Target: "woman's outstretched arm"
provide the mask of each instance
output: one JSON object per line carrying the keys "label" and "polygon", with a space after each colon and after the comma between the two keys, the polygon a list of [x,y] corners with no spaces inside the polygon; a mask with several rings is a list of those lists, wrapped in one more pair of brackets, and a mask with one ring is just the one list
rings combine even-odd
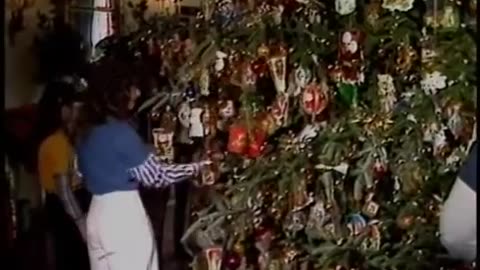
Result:
{"label": "woman's outstretched arm", "polygon": [[128,170],[130,176],[143,185],[153,187],[163,187],[178,182],[182,181],[199,174],[201,167],[207,164],[207,162],[201,162],[185,164],[168,164],[158,161],[160,160],[151,153],[145,162],[135,167]]}
{"label": "woman's outstretched arm", "polygon": [[141,138],[132,127],[125,122],[121,122],[118,126],[115,139],[116,143],[116,147],[119,154],[119,158],[124,162],[126,170],[132,180],[136,181],[145,186],[152,187],[163,187],[177,182],[182,181],[199,174],[201,167],[208,164],[208,162],[201,162],[185,164],[169,164],[161,162],[155,155],[153,149],[144,143]]}

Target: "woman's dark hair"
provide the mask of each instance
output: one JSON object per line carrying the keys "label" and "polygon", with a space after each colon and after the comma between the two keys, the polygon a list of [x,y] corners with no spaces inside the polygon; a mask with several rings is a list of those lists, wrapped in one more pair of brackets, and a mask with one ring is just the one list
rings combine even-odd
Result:
{"label": "woman's dark hair", "polygon": [[32,149],[33,153],[31,153],[31,165],[35,167],[36,166],[38,149],[43,141],[57,130],[62,127],[63,123],[62,114],[62,108],[65,106],[72,106],[74,102],[79,101],[79,97],[76,92],[74,85],[61,81],[52,81],[47,84],[37,106],[37,119],[35,128],[30,141],[31,144],[30,149]]}
{"label": "woman's dark hair", "polygon": [[130,100],[129,89],[136,84],[135,68],[124,61],[113,59],[105,59],[98,63],[92,64],[88,80],[88,88],[85,94],[85,102],[83,106],[77,126],[76,133],[80,138],[86,135],[92,127],[105,123],[109,117],[120,119],[127,119],[131,116],[128,108],[128,104]]}

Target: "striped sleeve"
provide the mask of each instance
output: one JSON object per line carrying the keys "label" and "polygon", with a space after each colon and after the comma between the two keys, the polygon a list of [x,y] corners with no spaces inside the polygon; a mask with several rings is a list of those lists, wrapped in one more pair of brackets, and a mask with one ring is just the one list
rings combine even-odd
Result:
{"label": "striped sleeve", "polygon": [[178,164],[168,164],[160,162],[153,154],[150,154],[147,159],[141,164],[132,168],[128,169],[128,172],[132,178],[147,187],[164,187],[187,179],[198,174],[202,163]]}

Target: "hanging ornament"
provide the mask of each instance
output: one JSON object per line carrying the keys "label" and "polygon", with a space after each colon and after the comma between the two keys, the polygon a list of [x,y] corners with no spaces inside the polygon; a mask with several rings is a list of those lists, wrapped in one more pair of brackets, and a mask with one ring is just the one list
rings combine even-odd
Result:
{"label": "hanging ornament", "polygon": [[332,172],[328,171],[323,173],[322,173],[320,178],[324,188],[325,196],[327,204],[331,205],[335,202],[334,193],[335,188],[334,185],[334,181],[333,177]]}
{"label": "hanging ornament", "polygon": [[247,151],[247,156],[251,158],[255,158],[259,157],[262,153],[265,147],[264,147],[266,140],[267,137],[265,132],[261,130],[255,130],[252,135],[252,136],[249,137],[249,141]]}
{"label": "hanging ornament", "polygon": [[425,173],[417,162],[413,160],[408,160],[410,161],[406,161],[399,165],[396,174],[401,182],[400,187],[403,193],[407,195],[414,195],[418,193],[423,185],[424,181]]}
{"label": "hanging ornament", "polygon": [[263,77],[266,76],[268,69],[268,65],[266,60],[264,57],[260,57],[251,63],[251,69],[254,73],[255,75],[259,77]]}
{"label": "hanging ornament", "polygon": [[364,18],[365,16],[367,22],[375,29],[377,28],[378,22],[379,17],[380,19],[381,11],[381,0],[375,0],[370,2],[364,12]]}
{"label": "hanging ornament", "polygon": [[405,74],[410,71],[412,67],[414,62],[417,58],[417,54],[413,47],[409,45],[402,45],[398,51],[397,55],[395,68],[397,72],[401,74]]}
{"label": "hanging ornament", "polygon": [[230,127],[229,134],[229,138],[228,145],[227,147],[229,152],[239,154],[244,154],[247,148],[248,142],[248,134],[247,130],[243,125],[235,124]]}
{"label": "hanging ornament", "polygon": [[234,252],[228,252],[224,259],[223,260],[223,265],[226,269],[231,270],[236,270],[241,266],[242,262],[242,258],[238,253]]}
{"label": "hanging ornament", "polygon": [[257,53],[258,57],[268,57],[270,54],[270,48],[265,44],[261,44],[257,50]]}
{"label": "hanging ornament", "polygon": [[396,220],[396,223],[399,228],[405,230],[409,230],[413,225],[415,221],[415,217],[412,215],[404,215],[406,216],[399,215]]}
{"label": "hanging ornament", "polygon": [[346,15],[350,14],[354,12],[356,8],[356,0],[335,0],[335,11],[341,15]]}
{"label": "hanging ornament", "polygon": [[274,237],[272,230],[263,226],[262,226],[256,230],[255,231],[255,246],[259,251],[261,253],[266,253],[270,250]]}
{"label": "hanging ornament", "polygon": [[307,85],[304,90],[302,96],[302,107],[305,112],[313,117],[317,116],[323,112],[327,106],[329,101],[328,92],[328,88],[326,83],[317,84],[312,82],[311,84]]}
{"label": "hanging ornament", "polygon": [[201,118],[202,126],[204,131],[204,135],[209,137],[211,138],[215,137],[216,133],[216,129],[218,117],[215,109],[212,105],[206,104],[205,104],[202,109]]}
{"label": "hanging ornament", "polygon": [[270,58],[267,63],[269,67],[271,76],[273,80],[277,92],[284,94],[286,91],[286,55],[284,54],[280,54],[280,55],[273,57]]}
{"label": "hanging ornament", "polygon": [[446,111],[447,119],[447,125],[449,129],[452,133],[455,139],[455,140],[459,140],[464,134],[466,128],[466,124],[462,117],[460,111],[461,107],[461,103],[457,103],[447,107]]}
{"label": "hanging ornament", "polygon": [[237,16],[235,6],[232,0],[222,0],[220,1],[216,1],[216,7],[215,14],[216,18],[214,20],[219,23],[222,27],[227,27],[235,18]]}
{"label": "hanging ornament", "polygon": [[421,82],[420,82],[422,90],[426,93],[425,94],[430,96],[432,95],[436,95],[438,91],[443,89],[447,87],[447,77],[438,71],[435,71],[431,73],[426,73],[424,74]]}
{"label": "hanging ornament", "polygon": [[385,162],[379,158],[376,158],[374,163],[373,164],[372,168],[373,176],[375,180],[383,180],[386,175],[388,171],[387,165],[386,162]]}
{"label": "hanging ornament", "polygon": [[366,186],[365,180],[362,178],[357,178],[354,182],[353,195],[353,199],[357,202],[361,202],[363,198],[365,186]]}
{"label": "hanging ornament", "polygon": [[368,227],[368,236],[364,240],[362,244],[362,248],[365,250],[372,250],[376,251],[380,250],[381,244],[381,233],[378,222],[374,221],[370,223]]}
{"label": "hanging ornament", "polygon": [[205,129],[202,120],[202,114],[204,113],[204,109],[200,107],[195,107],[191,109],[190,114],[190,122],[189,137],[194,138],[203,138],[205,135]]}
{"label": "hanging ornament", "polygon": [[396,225],[401,229],[405,230],[409,230],[415,223],[416,216],[414,212],[415,208],[409,207],[405,207],[405,208],[401,210],[396,219]]}
{"label": "hanging ornament", "polygon": [[271,112],[263,112],[256,115],[255,119],[256,127],[257,129],[262,131],[268,136],[273,135],[275,131],[276,131],[278,127],[276,124],[275,118],[273,116]]}
{"label": "hanging ornament", "polygon": [[316,124],[307,124],[298,135],[297,134],[296,140],[301,143],[308,143],[312,141],[318,134],[320,130],[320,125]]}
{"label": "hanging ornament", "polygon": [[272,106],[271,113],[277,127],[284,127],[286,126],[288,122],[289,104],[289,99],[287,94],[278,94]]}
{"label": "hanging ornament", "polygon": [[271,256],[270,252],[265,252],[267,253],[261,253],[258,257],[258,269],[261,270],[269,270],[268,267],[271,260]]}
{"label": "hanging ornament", "polygon": [[392,76],[388,74],[377,74],[377,80],[378,94],[380,98],[381,108],[382,108],[382,112],[386,114],[390,114],[393,110],[397,101],[395,85],[394,84]]}
{"label": "hanging ornament", "polygon": [[310,70],[300,66],[296,69],[295,68],[294,79],[294,85],[295,83],[297,90],[296,88],[295,93],[301,93],[301,89],[302,91],[312,79],[312,74]]}
{"label": "hanging ornament", "polygon": [[446,129],[445,127],[440,130],[440,131],[435,134],[434,134],[432,146],[433,146],[433,154],[436,158],[443,159],[447,157],[450,151],[449,146],[446,135]]}
{"label": "hanging ornament", "polygon": [[458,29],[460,22],[459,10],[452,4],[447,4],[442,13],[440,17],[439,25],[445,29],[454,30]]}
{"label": "hanging ornament", "polygon": [[309,217],[306,226],[306,232],[309,237],[317,239],[321,238],[321,234],[323,227],[323,225],[327,222],[328,218],[327,213],[325,206],[325,203],[321,200],[317,200],[317,201],[311,209],[310,208]]}
{"label": "hanging ornament", "polygon": [[347,219],[347,228],[348,228],[350,232],[350,236],[356,236],[360,234],[364,231],[367,226],[367,223],[364,217],[360,214],[351,214]]}
{"label": "hanging ornament", "polygon": [[342,101],[349,106],[351,106],[355,107],[358,103],[358,88],[356,85],[350,84],[340,84],[338,88],[338,90],[339,96]]}
{"label": "hanging ornament", "polygon": [[242,70],[241,78],[241,82],[242,88],[246,89],[250,89],[254,87],[256,83],[257,79],[257,76],[252,69],[251,65],[247,62],[246,62],[241,65],[242,66],[241,70]]}
{"label": "hanging ornament", "polygon": [[312,5],[310,5],[306,7],[306,17],[308,22],[313,25],[314,24],[320,24],[322,20],[322,18],[318,9]]}
{"label": "hanging ornament", "polygon": [[379,210],[380,207],[379,204],[374,201],[374,196],[376,195],[372,192],[369,192],[366,197],[364,207],[363,205],[362,211],[364,214],[370,218],[374,218],[377,214]]}
{"label": "hanging ornament", "polygon": [[339,235],[340,235],[340,231],[337,227],[333,222],[328,222],[328,223],[324,225],[322,233],[324,239],[326,240],[330,240],[332,241],[338,239]]}
{"label": "hanging ornament", "polygon": [[291,235],[294,235],[304,229],[306,225],[307,220],[305,214],[301,211],[293,212],[293,211],[288,214],[287,215],[284,226],[285,231]]}
{"label": "hanging ornament", "polygon": [[349,62],[352,64],[363,60],[363,55],[362,46],[364,38],[364,34],[358,30],[349,30],[351,31],[346,31],[341,34],[339,42],[339,55],[338,60],[341,62]]}
{"label": "hanging ornament", "polygon": [[435,28],[441,28],[444,30],[457,30],[460,24],[460,20],[459,11],[454,2],[448,1],[427,1],[426,4],[425,24],[430,27]]}
{"label": "hanging ornament", "polygon": [[222,261],[223,253],[223,248],[219,247],[210,247],[212,248],[208,248],[204,251],[206,260],[207,260],[208,270],[221,270]]}
{"label": "hanging ornament", "polygon": [[283,5],[279,5],[274,7],[273,8],[273,15],[272,13],[273,20],[276,25],[278,25],[282,23],[282,15],[285,9]]}
{"label": "hanging ornament", "polygon": [[192,102],[197,99],[198,92],[199,92],[197,87],[191,82],[190,82],[185,90],[185,96],[189,102]]}
{"label": "hanging ornament", "polygon": [[467,12],[468,16],[467,18],[469,25],[474,26],[472,27],[476,28],[477,22],[477,0],[469,0],[467,6]]}
{"label": "hanging ornament", "polygon": [[224,131],[227,131],[230,124],[231,120],[235,115],[235,109],[234,104],[232,100],[230,100],[220,99],[217,104],[218,110],[217,129]]}
{"label": "hanging ornament", "polygon": [[214,68],[217,73],[219,73],[224,70],[225,66],[226,66],[225,62],[227,58],[228,55],[223,52],[219,51],[216,52],[216,57],[215,64]]}
{"label": "hanging ornament", "polygon": [[209,70],[204,68],[201,72],[199,84],[200,84],[200,94],[204,96],[208,96],[210,93],[209,86],[210,88],[210,76],[208,71]]}
{"label": "hanging ornament", "polygon": [[235,116],[235,108],[234,104],[232,100],[221,100],[218,105],[219,109],[219,116],[225,119],[229,119]]}
{"label": "hanging ornament", "polygon": [[211,0],[202,0],[201,3],[202,12],[204,17],[205,21],[210,21],[214,12],[215,8],[215,1]]}
{"label": "hanging ornament", "polygon": [[344,162],[341,162],[339,165],[333,166],[322,164],[322,163],[315,165],[315,169],[325,171],[335,172],[339,173],[344,176],[347,174],[349,167],[348,163]]}
{"label": "hanging ornament", "polygon": [[156,128],[152,130],[153,139],[154,141],[154,145],[157,151],[158,156],[163,160],[167,162],[173,162],[174,157],[173,138],[174,133],[163,128]]}
{"label": "hanging ornament", "polygon": [[440,126],[438,123],[434,122],[431,122],[433,123],[423,125],[423,141],[426,142],[433,143],[434,137],[435,134],[440,131]]}
{"label": "hanging ornament", "polygon": [[364,67],[363,44],[364,38],[364,34],[357,30],[344,31],[340,36],[339,41],[338,62],[331,71],[331,74],[338,83],[355,84],[361,84],[364,80],[364,75],[363,71]]}
{"label": "hanging ornament", "polygon": [[191,112],[191,108],[188,102],[183,102],[179,105],[178,110],[178,120],[180,124],[180,128],[178,136],[178,140],[179,142],[184,144],[188,144],[192,143],[192,141],[189,136],[190,125]]}
{"label": "hanging ornament", "polygon": [[300,251],[292,244],[288,244],[283,250],[283,254],[282,259],[283,257],[283,262],[287,269],[295,269],[297,268],[295,263],[300,254]]}
{"label": "hanging ornament", "polygon": [[294,186],[294,190],[292,193],[293,211],[299,211],[303,209],[313,203],[314,201],[313,195],[308,193],[307,186],[307,182],[304,176],[298,181],[296,182]]}
{"label": "hanging ornament", "polygon": [[218,164],[213,158],[213,152],[211,151],[207,151],[205,160],[211,160],[212,162],[204,168],[202,169],[201,176],[201,182],[203,186],[209,186],[214,185],[217,181],[220,175],[219,172],[219,168]]}
{"label": "hanging ornament", "polygon": [[268,270],[283,270],[284,268],[282,267],[283,265],[281,260],[279,259],[271,259],[268,265]]}
{"label": "hanging ornament", "polygon": [[388,10],[392,12],[398,11],[403,12],[405,12],[413,8],[413,6],[414,0],[383,0],[382,7],[383,8]]}

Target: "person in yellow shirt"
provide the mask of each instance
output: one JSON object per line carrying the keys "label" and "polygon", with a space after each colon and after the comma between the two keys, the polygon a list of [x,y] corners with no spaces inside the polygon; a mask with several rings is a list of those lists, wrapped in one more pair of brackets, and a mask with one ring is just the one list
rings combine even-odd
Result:
{"label": "person in yellow shirt", "polygon": [[81,103],[73,85],[63,82],[53,82],[47,86],[43,96],[39,103],[39,126],[37,131],[39,135],[38,139],[41,143],[39,145],[37,155],[38,174],[44,197],[48,230],[52,238],[56,266],[56,270],[69,269],[88,269],[88,256],[84,240],[86,236],[85,216],[74,194],[80,185],[79,176],[75,169],[75,157],[74,148],[69,138],[71,138]]}

